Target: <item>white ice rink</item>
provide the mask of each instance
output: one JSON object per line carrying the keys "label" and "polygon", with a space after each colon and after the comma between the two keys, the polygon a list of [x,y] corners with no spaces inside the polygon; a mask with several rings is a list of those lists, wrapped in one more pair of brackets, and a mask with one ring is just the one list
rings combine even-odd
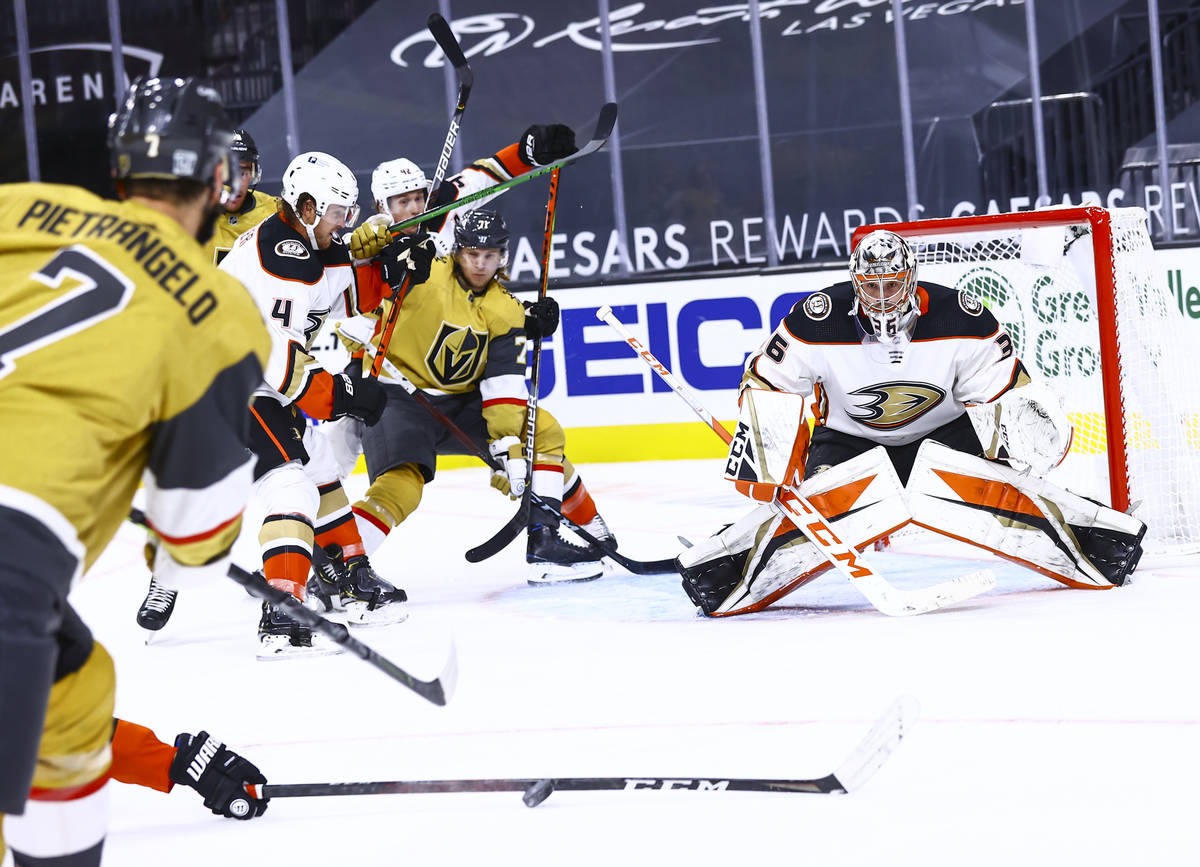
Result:
{"label": "white ice rink", "polygon": [[[118,714],[150,726],[165,740],[205,727],[258,764],[272,783],[577,775],[798,778],[830,773],[896,695],[913,694],[923,709],[910,735],[869,784],[851,795],[649,792],[556,793],[532,811],[513,793],[275,799],[263,818],[247,823],[213,817],[190,789],[163,794],[115,783],[106,865],[630,865],[1114,865],[1200,865],[1196,823],[1200,812],[1199,563],[1144,561],[1131,586],[1107,592],[1072,591],[1018,567],[993,561],[1000,584],[990,593],[962,606],[914,618],[890,619],[875,612],[834,572],[759,615],[717,620],[699,618],[672,575],[637,577],[614,567],[597,583],[538,589],[524,583],[522,542],[483,564],[467,565],[461,553],[499,529],[514,507],[488,488],[484,470],[447,471],[426,489],[423,505],[374,558],[379,571],[408,590],[412,615],[406,624],[354,633],[421,678],[436,675],[453,637],[461,670],[457,693],[446,708],[432,706],[352,656],[264,663],[254,659],[258,605],[231,581],[181,596],[173,620],[150,647],[133,619],[146,587],[139,531],[126,527],[72,599],[118,663]],[[676,534],[700,538],[746,510],[747,503],[721,481],[717,461],[587,465],[584,477],[627,556],[654,558],[677,553]],[[966,548],[931,555],[883,553],[875,561],[900,586],[923,586],[979,567]],[[239,563],[255,564],[254,515],[238,549]]]}

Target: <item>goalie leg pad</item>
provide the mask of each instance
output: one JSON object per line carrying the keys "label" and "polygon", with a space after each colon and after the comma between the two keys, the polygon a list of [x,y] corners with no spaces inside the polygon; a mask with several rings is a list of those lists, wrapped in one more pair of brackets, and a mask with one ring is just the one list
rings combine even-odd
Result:
{"label": "goalie leg pad", "polygon": [[831,565],[791,522],[768,506],[761,506],[715,535],[684,551],[676,561],[676,566],[683,578],[683,587],[690,599],[708,616],[724,616],[758,611],[825,571]]}
{"label": "goalie leg pad", "polygon": [[1003,465],[959,452],[928,440],[921,447],[906,489],[914,522],[937,533],[982,547],[1003,557],[1024,564],[1071,588],[1104,589],[1122,585],[1138,563],[1146,527],[1137,519]]}
{"label": "goalie leg pad", "polygon": [[[809,541],[794,524],[772,506],[763,506],[681,555],[677,561],[689,597],[710,617],[756,612],[800,587],[831,566],[824,553]],[[828,519],[842,541],[859,548],[906,525],[910,517],[901,484],[884,448],[878,447],[812,477],[799,490]]]}

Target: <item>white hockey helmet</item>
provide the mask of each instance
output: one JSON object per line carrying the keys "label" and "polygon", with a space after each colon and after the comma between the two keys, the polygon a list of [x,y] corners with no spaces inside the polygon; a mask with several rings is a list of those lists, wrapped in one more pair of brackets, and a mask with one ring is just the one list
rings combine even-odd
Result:
{"label": "white hockey helmet", "polygon": [[910,329],[915,320],[917,311],[916,300],[916,256],[909,244],[898,234],[885,230],[876,230],[864,236],[850,257],[849,268],[856,299],[853,312],[864,314],[874,327],[875,336],[888,343]]}
{"label": "white hockey helmet", "polygon": [[372,173],[371,186],[371,193],[377,207],[381,213],[389,213],[388,200],[393,196],[400,195],[418,190],[424,190],[428,193],[429,182],[421,168],[407,158],[400,158],[380,163]]}
{"label": "white hockey helmet", "polygon": [[[350,228],[358,221],[358,185],[354,174],[340,161],[328,154],[320,152],[307,152],[299,155],[292,160],[283,174],[281,197],[289,204],[299,217],[299,202],[302,194],[307,194],[314,199],[317,219],[326,218],[343,228]],[[304,224],[314,247],[316,243],[313,234],[313,225]]]}

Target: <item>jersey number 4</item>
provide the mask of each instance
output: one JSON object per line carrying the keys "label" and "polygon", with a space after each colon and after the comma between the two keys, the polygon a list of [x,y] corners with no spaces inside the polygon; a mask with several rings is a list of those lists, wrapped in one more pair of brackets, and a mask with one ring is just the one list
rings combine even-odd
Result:
{"label": "jersey number 4", "polygon": [[126,306],[134,290],[134,283],[107,261],[85,247],[71,246],[61,250],[42,268],[30,276],[33,280],[52,289],[59,289],[67,279],[73,282],[73,288],[15,322],[0,327],[0,379],[15,369],[15,359],[79,332],[117,313]]}

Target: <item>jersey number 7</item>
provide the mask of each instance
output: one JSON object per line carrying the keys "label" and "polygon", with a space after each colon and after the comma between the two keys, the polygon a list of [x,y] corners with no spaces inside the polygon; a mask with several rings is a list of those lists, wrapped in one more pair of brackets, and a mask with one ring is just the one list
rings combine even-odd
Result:
{"label": "jersey number 7", "polygon": [[59,289],[67,279],[77,284],[69,291],[13,323],[0,327],[0,379],[16,369],[15,359],[83,330],[115,314],[126,306],[134,290],[134,283],[99,255],[84,247],[76,245],[61,250],[30,278],[52,289]]}

